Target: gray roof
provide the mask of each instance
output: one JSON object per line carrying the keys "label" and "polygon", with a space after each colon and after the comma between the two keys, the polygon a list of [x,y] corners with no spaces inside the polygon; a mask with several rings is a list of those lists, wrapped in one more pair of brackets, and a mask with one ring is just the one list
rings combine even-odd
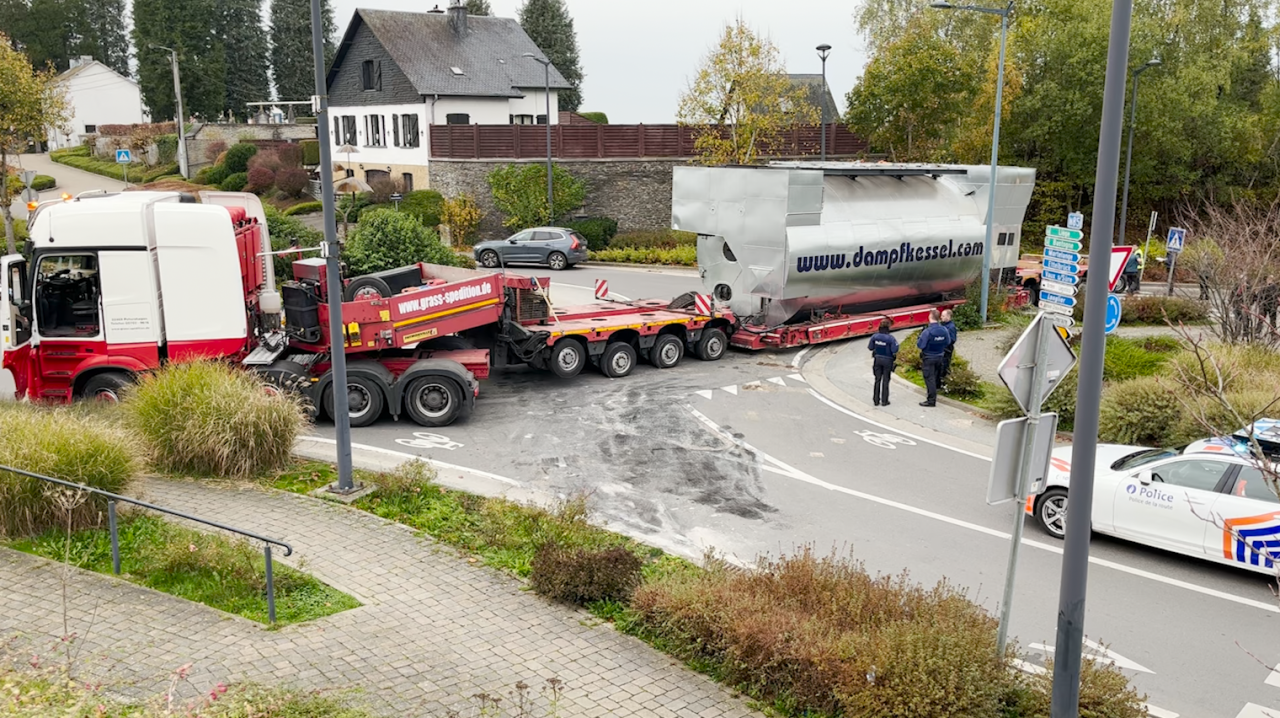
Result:
{"label": "gray roof", "polygon": [[[365,23],[419,93],[425,95],[519,97],[524,95],[520,88],[539,89],[544,87],[544,70],[542,64],[521,56],[528,51],[540,57],[545,56],[515,19],[484,16],[468,16],[465,36],[459,36],[448,21],[448,13],[426,13],[357,9],[347,29],[329,74],[331,81],[342,61],[359,24]],[[553,65],[550,72],[551,89],[571,89],[570,85]],[[452,72],[454,66],[462,71],[462,76]]]}
{"label": "gray roof", "polygon": [[792,73],[787,76],[795,87],[804,87],[806,94],[806,101],[821,114],[824,93],[827,106],[827,122],[838,122],[840,115],[838,107],[831,92],[829,82],[825,94],[822,86],[823,76],[819,73]]}

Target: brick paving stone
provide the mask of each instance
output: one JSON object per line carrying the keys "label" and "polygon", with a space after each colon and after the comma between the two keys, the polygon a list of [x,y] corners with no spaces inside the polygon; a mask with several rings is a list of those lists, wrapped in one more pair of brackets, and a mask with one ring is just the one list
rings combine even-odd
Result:
{"label": "brick paving stone", "polygon": [[[99,574],[71,571],[69,583],[72,630],[84,633],[80,671],[106,681],[122,696],[138,699],[163,693],[176,667],[191,661],[193,689],[205,691],[220,681],[243,680],[311,688],[354,688],[353,698],[379,714],[390,716],[444,716],[448,708],[462,708],[476,692],[506,695],[521,680],[537,696],[551,677],[565,681],[558,714],[566,718],[653,716],[757,718],[762,715],[722,687],[580,611],[552,603],[521,590],[516,579],[467,561],[460,553],[375,516],[318,499],[248,487],[228,487],[195,482],[149,479],[137,482],[133,491],[158,504],[290,542],[295,554],[276,560],[302,569],[357,598],[363,606],[333,616],[272,631],[253,622]],[[47,651],[62,634],[61,566],[45,560],[0,547],[0,639],[22,634],[32,648]]]}

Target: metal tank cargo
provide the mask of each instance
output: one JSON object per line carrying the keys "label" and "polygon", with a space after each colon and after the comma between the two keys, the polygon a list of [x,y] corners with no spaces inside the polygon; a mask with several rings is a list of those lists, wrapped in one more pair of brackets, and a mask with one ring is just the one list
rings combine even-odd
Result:
{"label": "metal tank cargo", "polygon": [[[698,233],[698,261],[704,285],[715,299],[752,324],[770,327],[812,320],[816,312],[868,312],[958,296],[981,271],[990,167],[871,163],[776,162],[762,167],[676,167],[673,172],[673,228]],[[1000,166],[997,176],[996,228],[991,266],[997,268],[1016,263],[1020,229],[1034,182],[1034,169]]]}

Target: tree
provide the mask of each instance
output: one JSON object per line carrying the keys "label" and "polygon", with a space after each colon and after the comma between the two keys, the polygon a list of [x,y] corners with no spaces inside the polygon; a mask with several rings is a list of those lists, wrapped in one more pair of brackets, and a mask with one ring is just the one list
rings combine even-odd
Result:
{"label": "tree", "polygon": [[489,16],[493,14],[488,0],[466,0],[465,5],[468,15],[479,16]]}
{"label": "tree", "polygon": [[584,76],[580,66],[579,52],[573,21],[563,0],[526,0],[518,11],[519,22],[529,36],[571,86],[572,90],[561,90],[558,95],[558,108],[565,111],[577,111],[582,103],[581,86]]}
{"label": "tree", "polygon": [[12,197],[8,180],[11,169],[9,163],[10,155],[17,154],[29,137],[44,138],[48,127],[61,127],[67,120],[66,100],[60,89],[53,81],[55,76],[52,70],[33,71],[32,64],[26,56],[12,48],[7,36],[0,34],[0,212],[4,219],[7,254],[16,253],[16,242],[11,209]]}
{"label": "tree", "polygon": [[367,274],[422,262],[451,266],[461,265],[461,259],[443,244],[435,231],[424,227],[418,219],[390,208],[378,208],[362,213],[359,224],[352,232],[343,250],[343,257],[354,274]]}
{"label": "tree", "polygon": [[24,50],[37,68],[51,64],[59,70],[67,70],[72,57],[90,56],[125,76],[129,76],[129,43],[122,19],[125,14],[124,0],[0,0],[0,27],[10,34],[10,46]]}
{"label": "tree", "polygon": [[719,42],[707,56],[687,90],[681,95],[677,118],[680,123],[699,127],[694,147],[705,161],[715,164],[749,164],[784,131],[798,124],[818,122],[818,109],[806,102],[807,88],[793,85],[782,66],[776,46],[757,35],[740,19],[725,27]]}
{"label": "tree", "polygon": [[215,117],[222,113],[226,104],[226,77],[227,57],[218,30],[221,25],[218,0],[133,0],[133,36],[138,62],[138,79],[144,98],[153,118],[158,120],[174,117],[176,109],[169,51],[160,47],[167,47],[176,50],[181,71],[184,109],[189,115]]}
{"label": "tree", "polygon": [[[272,69],[278,98],[284,101],[309,99],[315,92],[314,63],[312,45],[312,32],[309,0],[270,0],[270,29]],[[331,4],[326,0],[322,4],[322,29],[325,41],[326,67],[332,62],[332,39],[335,33],[334,16]]]}
{"label": "tree", "polygon": [[225,80],[226,93],[224,109],[237,118],[244,118],[248,113],[246,103],[270,99],[270,82],[268,72],[269,40],[262,22],[260,0],[221,0],[218,33],[226,57],[234,60],[227,64]]}
{"label": "tree", "polygon": [[130,77],[130,45],[125,23],[126,11],[124,0],[77,0],[84,11],[80,41],[75,54],[91,56],[125,77]]}
{"label": "tree", "polygon": [[491,171],[487,177],[496,207],[505,215],[504,226],[514,230],[537,226],[546,226],[584,203],[587,190],[585,183],[557,164],[552,169],[554,208],[549,213],[547,205],[546,190],[547,177],[545,164],[531,164],[509,164]]}

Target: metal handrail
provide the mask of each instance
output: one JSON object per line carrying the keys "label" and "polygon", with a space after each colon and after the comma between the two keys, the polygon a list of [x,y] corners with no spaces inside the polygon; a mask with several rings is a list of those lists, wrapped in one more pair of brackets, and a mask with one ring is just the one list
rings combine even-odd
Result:
{"label": "metal handrail", "polygon": [[263,542],[267,585],[268,613],[269,622],[274,623],[276,619],[273,579],[272,544],[283,547],[285,556],[292,556],[293,550],[289,543],[226,525],[221,523],[92,487],[34,473],[0,464],[0,473],[6,472],[63,486],[92,494],[100,495],[108,498],[108,517],[112,551],[113,573],[120,576],[121,571],[116,512],[116,502],[120,501],[209,526]]}

